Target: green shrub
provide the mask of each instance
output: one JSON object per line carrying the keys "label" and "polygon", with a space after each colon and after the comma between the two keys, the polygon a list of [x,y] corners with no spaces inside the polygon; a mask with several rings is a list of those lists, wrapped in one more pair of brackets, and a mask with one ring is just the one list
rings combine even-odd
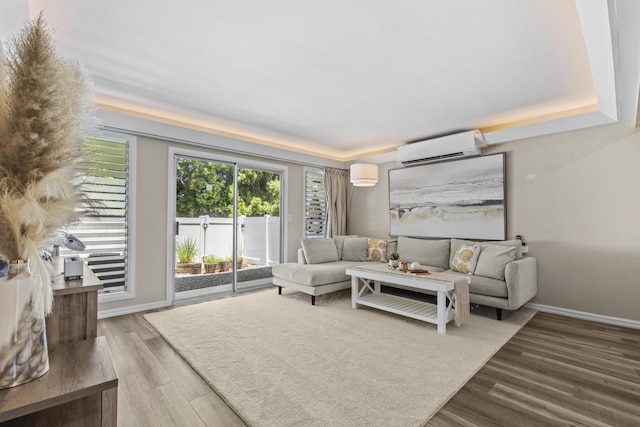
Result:
{"label": "green shrub", "polygon": [[202,259],[203,262],[209,264],[216,264],[221,261],[221,258],[214,254],[211,254],[204,256]]}
{"label": "green shrub", "polygon": [[181,241],[176,242],[176,255],[179,263],[193,263],[199,249],[197,240],[189,237]]}

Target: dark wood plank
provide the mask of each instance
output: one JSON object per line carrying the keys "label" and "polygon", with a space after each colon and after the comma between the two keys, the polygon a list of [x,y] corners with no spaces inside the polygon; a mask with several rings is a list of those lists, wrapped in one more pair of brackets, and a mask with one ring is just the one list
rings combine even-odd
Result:
{"label": "dark wood plank", "polygon": [[183,394],[186,400],[190,401],[211,392],[211,388],[191,367],[162,337],[158,336],[145,341],[145,344]]}
{"label": "dark wood plank", "polygon": [[114,336],[114,342],[124,356],[123,362],[127,365],[127,371],[135,375],[141,387],[144,391],[148,391],[165,384],[172,382],[170,378],[164,369],[153,355],[142,339],[134,332]]}
{"label": "dark wood plank", "polygon": [[118,427],[155,427],[161,425],[156,416],[155,411],[144,392],[138,383],[134,375],[125,376],[120,378],[118,390]]}
{"label": "dark wood plank", "polygon": [[535,425],[628,426],[640,426],[640,331],[538,312],[426,425],[432,426],[451,425],[512,425],[531,426]]}

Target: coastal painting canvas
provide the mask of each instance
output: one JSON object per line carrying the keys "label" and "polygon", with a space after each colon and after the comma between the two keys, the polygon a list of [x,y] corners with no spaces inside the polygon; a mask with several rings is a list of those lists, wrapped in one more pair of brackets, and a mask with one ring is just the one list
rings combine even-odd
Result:
{"label": "coastal painting canvas", "polygon": [[505,240],[506,234],[505,183],[504,179],[505,163],[505,153],[444,162],[393,170],[389,170],[390,234],[396,236],[435,237],[492,240]]}

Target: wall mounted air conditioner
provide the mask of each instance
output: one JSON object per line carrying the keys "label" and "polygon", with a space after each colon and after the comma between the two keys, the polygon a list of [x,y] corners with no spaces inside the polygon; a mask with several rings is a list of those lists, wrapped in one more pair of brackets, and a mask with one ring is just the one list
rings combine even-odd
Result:
{"label": "wall mounted air conditioner", "polygon": [[397,160],[404,165],[411,165],[421,163],[472,156],[481,154],[480,147],[486,147],[481,132],[474,130],[411,143],[397,148]]}

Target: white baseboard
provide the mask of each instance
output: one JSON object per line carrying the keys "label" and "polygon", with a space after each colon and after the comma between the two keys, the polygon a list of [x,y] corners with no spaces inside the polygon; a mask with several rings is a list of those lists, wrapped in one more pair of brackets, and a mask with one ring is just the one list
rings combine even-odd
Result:
{"label": "white baseboard", "polygon": [[532,303],[529,303],[524,306],[543,312],[560,315],[573,318],[624,327],[635,329],[640,329],[640,321],[633,320],[602,315],[557,307]]}
{"label": "white baseboard", "polygon": [[167,307],[171,305],[171,302],[166,300],[152,303],[143,304],[113,309],[107,310],[98,310],[98,319],[113,317],[123,315],[144,311]]}

